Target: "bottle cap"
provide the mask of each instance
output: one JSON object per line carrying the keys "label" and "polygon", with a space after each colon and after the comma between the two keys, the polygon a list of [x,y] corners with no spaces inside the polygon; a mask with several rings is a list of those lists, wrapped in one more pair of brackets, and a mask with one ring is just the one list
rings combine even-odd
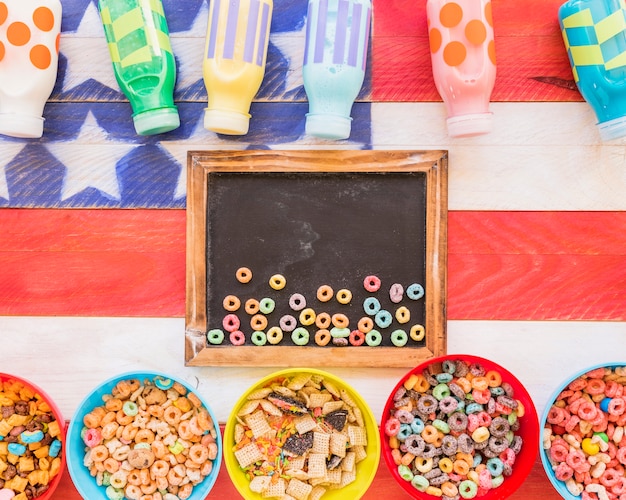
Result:
{"label": "bottle cap", "polygon": [[450,117],[447,120],[448,135],[452,137],[467,137],[489,133],[492,129],[492,113],[488,112],[489,113],[480,113],[468,114]]}
{"label": "bottle cap", "polygon": [[332,139],[336,140],[349,138],[351,131],[351,126],[352,118],[338,115],[328,114],[312,114],[308,113],[306,117],[305,132],[310,135],[326,139]]}
{"label": "bottle cap", "polygon": [[38,116],[18,114],[14,113],[0,113],[0,134],[20,138],[41,138],[43,134],[44,118]]}
{"label": "bottle cap", "polygon": [[180,126],[180,119],[176,108],[167,107],[149,110],[135,115],[133,117],[134,124],[137,134],[142,135],[153,135],[168,132],[177,128]]}
{"label": "bottle cap", "polygon": [[619,138],[626,136],[626,117],[620,117],[604,122],[598,123],[597,125],[602,141],[607,141]]}
{"label": "bottle cap", "polygon": [[230,110],[218,109],[207,109],[205,110],[204,123],[204,128],[219,134],[236,135],[244,135],[248,133],[249,129],[249,123],[251,115]]}

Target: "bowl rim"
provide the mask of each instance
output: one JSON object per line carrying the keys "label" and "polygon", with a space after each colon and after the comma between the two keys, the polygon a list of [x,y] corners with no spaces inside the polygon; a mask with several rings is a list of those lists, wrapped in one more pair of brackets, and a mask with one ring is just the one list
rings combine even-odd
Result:
{"label": "bowl rim", "polygon": [[457,353],[452,353],[428,359],[412,368],[402,375],[390,393],[384,405],[380,427],[381,453],[390,474],[401,488],[413,498],[420,500],[424,499],[433,500],[437,497],[423,493],[412,487],[410,482],[404,481],[398,476],[397,467],[393,461],[387,444],[388,440],[384,429],[389,413],[393,396],[411,374],[426,369],[429,365],[447,360],[455,360],[459,359],[470,362],[480,362],[488,369],[492,367],[499,370],[504,381],[514,381],[522,390],[525,412],[523,424],[527,431],[534,435],[524,441],[524,445],[521,452],[527,459],[519,466],[514,465],[513,469],[518,475],[516,481],[504,481],[503,485],[495,489],[490,490],[490,493],[479,498],[491,500],[504,500],[514,493],[522,484],[531,472],[536,462],[538,450],[538,439],[541,435],[537,410],[530,394],[522,382],[510,371],[498,363],[489,359],[471,354]]}
{"label": "bowl rim", "polygon": [[[355,398],[361,409],[367,428],[369,424],[376,429],[375,435],[368,438],[368,447],[372,446],[372,457],[367,456],[372,462],[371,472],[365,477],[359,477],[358,481],[364,488],[354,500],[361,498],[371,486],[377,473],[380,461],[380,444],[377,431],[378,425],[374,414],[367,402],[351,385],[342,378],[328,371],[314,368],[294,367],[275,371],[259,379],[247,388],[240,396],[232,408],[224,428],[224,442],[226,443],[229,437],[233,435],[236,418],[236,413],[241,407],[251,392],[274,379],[282,376],[305,372],[327,377],[349,391],[350,395]],[[224,451],[224,462],[232,484],[244,500],[256,500],[262,498],[260,495],[254,494],[248,489],[243,489],[234,474],[242,474],[230,447]]]}
{"label": "bowl rim", "polygon": [[33,389],[44,398],[54,415],[56,420],[59,424],[61,435],[61,440],[62,444],[60,453],[61,463],[60,472],[53,478],[44,494],[32,499],[35,500],[49,500],[60,483],[67,463],[66,451],[67,445],[67,433],[68,427],[60,409],[55,401],[37,384],[23,377],[13,374],[5,372],[0,372],[0,382],[11,379],[21,382]]}
{"label": "bowl rim", "polygon": [[[202,494],[204,498],[213,488],[218,476],[221,466],[223,450],[221,433],[219,424],[213,411],[203,396],[186,381],[176,376],[163,372],[152,370],[137,370],[124,372],[108,378],[94,386],[83,398],[76,408],[69,423],[67,430],[67,443],[74,437],[80,438],[80,434],[83,428],[82,421],[78,422],[76,417],[86,410],[86,406],[90,399],[97,396],[100,392],[104,393],[105,388],[109,386],[113,387],[118,381],[130,378],[153,378],[157,376],[180,383],[197,396],[207,410],[216,428],[216,440],[218,451],[211,473],[198,485],[203,488],[197,491]],[[74,456],[73,446],[67,445],[67,467],[71,480],[81,496],[86,499],[97,500],[89,497],[89,492],[85,491],[81,479],[87,476],[93,480],[88,471],[83,465],[83,456]],[[97,487],[102,494],[102,500],[108,500],[104,489]]]}
{"label": "bowl rim", "polygon": [[552,392],[547,401],[541,416],[540,424],[539,447],[539,454],[544,471],[550,482],[559,495],[566,500],[580,500],[581,496],[574,496],[568,490],[564,482],[557,479],[547,456],[547,452],[543,447],[543,430],[545,426],[550,408],[557,397],[571,382],[589,372],[599,368],[609,367],[613,368],[626,366],[626,361],[618,362],[610,362],[598,363],[571,373],[568,378],[564,378],[561,382]]}

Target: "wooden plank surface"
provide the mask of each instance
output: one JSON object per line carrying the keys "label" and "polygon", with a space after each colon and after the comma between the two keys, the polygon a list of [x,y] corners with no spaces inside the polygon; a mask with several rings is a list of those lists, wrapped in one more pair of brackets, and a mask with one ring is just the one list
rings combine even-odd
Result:
{"label": "wooden plank surface", "polygon": [[[64,0],[59,76],[46,111],[45,135],[39,140],[0,139],[0,329],[4,339],[3,370],[30,378],[49,391],[69,418],[85,393],[103,379],[129,369],[163,369],[195,383],[212,401],[222,423],[239,394],[255,380],[267,374],[267,368],[187,368],[183,366],[186,159],[189,149],[438,149],[449,150],[449,351],[485,356],[507,367],[524,382],[541,412],[555,383],[565,377],[565,366],[575,370],[596,363],[626,359],[624,221],[626,182],[625,139],[601,143],[592,111],[575,88],[556,20],[561,0],[493,1],[498,75],[493,95],[494,131],[471,139],[449,139],[445,125],[445,110],[432,82],[424,0],[375,0],[370,58],[364,87],[353,109],[352,136],[348,141],[323,141],[304,135],[304,118],[308,108],[301,78],[306,2],[295,0],[275,2],[266,78],[253,106],[250,134],[242,137],[217,136],[201,127],[206,98],[201,69],[208,0],[163,0],[179,69],[175,95],[182,122],[179,130],[156,137],[137,137],[132,128],[130,107],[115,82],[97,10],[93,0]],[[333,369],[362,392],[377,415],[402,369]],[[556,500],[557,496],[538,463],[514,500]],[[382,466],[366,499],[403,497]],[[213,498],[237,498],[223,470]],[[66,476],[54,500],[79,499]]]}
{"label": "wooden plank surface", "polygon": [[[53,211],[8,209],[0,211],[0,223],[6,236],[0,242],[0,315],[136,316],[183,317],[185,309],[185,211],[181,210],[59,210]],[[535,320],[626,320],[624,297],[626,293],[626,212],[492,212],[452,211],[449,215],[448,319]]]}

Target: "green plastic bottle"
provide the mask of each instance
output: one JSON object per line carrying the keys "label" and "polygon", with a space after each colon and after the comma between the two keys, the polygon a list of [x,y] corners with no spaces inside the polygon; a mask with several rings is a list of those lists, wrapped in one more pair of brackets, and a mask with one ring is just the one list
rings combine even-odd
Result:
{"label": "green plastic bottle", "polygon": [[173,94],[176,77],[176,65],[170,42],[168,27],[161,0],[99,0],[99,8],[116,79],[122,91],[130,101],[133,111],[133,119],[136,132],[140,135],[155,135],[173,130],[181,126],[177,108],[174,103]]}

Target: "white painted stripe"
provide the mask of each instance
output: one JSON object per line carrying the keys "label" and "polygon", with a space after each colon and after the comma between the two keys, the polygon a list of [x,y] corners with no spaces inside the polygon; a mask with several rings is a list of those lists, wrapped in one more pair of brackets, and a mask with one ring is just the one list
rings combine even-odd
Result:
{"label": "white painted stripe", "polygon": [[[281,368],[219,367],[185,367],[183,360],[184,319],[124,318],[92,318],[0,317],[0,327],[4,342],[1,371],[23,377],[37,384],[55,400],[67,420],[71,417],[84,396],[99,383],[110,377],[132,370],[158,370],[188,381],[206,397],[220,422],[224,422],[240,395],[257,380]],[[622,361],[626,364],[626,323],[608,322],[529,322],[477,321],[449,321],[448,326],[448,353],[470,354],[490,359],[512,372],[528,389],[540,415],[553,391],[573,373],[599,363]],[[341,377],[363,395],[379,422],[386,399],[399,379],[409,369],[367,368],[350,369],[329,367],[324,369]]]}
{"label": "white painted stripe", "polygon": [[492,103],[491,109],[494,114],[494,127],[491,133],[470,138],[452,139],[448,137],[445,124],[446,114],[443,103],[373,103],[372,108],[372,132],[374,147],[378,149],[443,149],[449,151],[449,209],[454,210],[524,210],[613,211],[626,210],[626,158],[624,154],[625,139],[602,143],[595,125],[595,117],[587,103]]}

